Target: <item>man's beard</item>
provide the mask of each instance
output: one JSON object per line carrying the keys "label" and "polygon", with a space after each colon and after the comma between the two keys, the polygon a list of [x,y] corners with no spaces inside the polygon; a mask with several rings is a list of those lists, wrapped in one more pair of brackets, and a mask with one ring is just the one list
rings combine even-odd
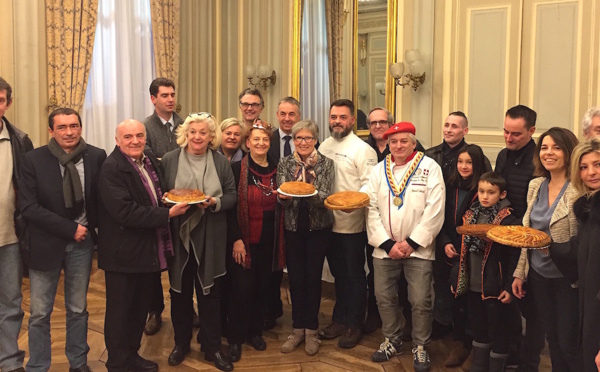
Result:
{"label": "man's beard", "polygon": [[339,140],[344,138],[345,137],[352,131],[352,127],[344,127],[344,129],[342,132],[338,132],[334,131],[332,126],[330,126],[330,132],[333,138]]}

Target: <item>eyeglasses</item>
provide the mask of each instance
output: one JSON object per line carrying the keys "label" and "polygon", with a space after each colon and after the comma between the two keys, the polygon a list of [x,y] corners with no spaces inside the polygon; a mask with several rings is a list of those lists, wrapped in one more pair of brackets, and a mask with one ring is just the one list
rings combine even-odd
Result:
{"label": "eyeglasses", "polygon": [[385,126],[389,126],[389,122],[385,120],[381,120],[379,121],[371,121],[369,124],[369,126],[373,127],[378,126],[382,127]]}
{"label": "eyeglasses", "polygon": [[201,118],[208,119],[212,118],[212,114],[211,114],[207,112],[199,112],[195,113],[189,113],[188,117],[197,116]]}
{"label": "eyeglasses", "polygon": [[304,143],[309,143],[313,141],[314,139],[314,137],[304,137],[298,136],[294,138],[295,141],[299,143],[306,142]]}
{"label": "eyeglasses", "polygon": [[272,130],[272,126],[270,124],[259,119],[256,119],[253,124],[252,127],[254,129],[258,129],[270,131]]}
{"label": "eyeglasses", "polygon": [[240,106],[241,108],[246,109],[250,107],[254,109],[256,109],[260,107],[262,105],[259,103],[254,103],[240,102]]}

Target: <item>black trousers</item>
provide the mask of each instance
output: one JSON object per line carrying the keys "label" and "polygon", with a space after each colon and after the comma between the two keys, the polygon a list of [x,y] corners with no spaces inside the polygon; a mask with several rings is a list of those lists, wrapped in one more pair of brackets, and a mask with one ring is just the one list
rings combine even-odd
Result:
{"label": "black trousers", "polygon": [[214,283],[208,294],[204,295],[197,275],[198,267],[195,255],[191,254],[182,274],[181,293],[170,290],[171,300],[171,317],[174,329],[175,345],[189,346],[192,336],[193,301],[194,289],[196,287],[200,325],[199,335],[201,344],[206,352],[213,353],[221,349],[221,301],[220,284],[221,278],[215,278]]}
{"label": "black trousers", "polygon": [[528,278],[530,289],[534,292],[538,312],[541,316],[542,322],[549,346],[553,371],[583,371],[582,351],[579,345],[578,333],[579,315],[579,293],[577,288],[572,288],[567,278],[545,278],[530,268]]}
{"label": "black trousers", "polygon": [[293,328],[316,330],[318,326],[318,316],[321,298],[321,280],[323,265],[327,247],[330,241],[331,230],[319,230],[295,232],[285,230],[286,244],[286,258],[292,303],[292,310]]}
{"label": "black trousers", "polygon": [[271,275],[267,294],[266,313],[266,318],[275,319],[280,318],[283,314],[283,304],[281,298],[281,285],[283,277],[283,271],[273,271]]}
{"label": "black trousers", "polygon": [[153,276],[151,283],[151,299],[149,313],[153,313],[160,314],[164,311],[164,300],[163,289],[161,279],[161,273],[159,272]]}
{"label": "black trousers", "polygon": [[108,353],[108,358],[106,365],[109,371],[127,371],[127,366],[137,355],[139,349],[149,307],[151,299],[151,281],[156,277],[156,273],[123,273],[106,271],[105,275],[106,291],[106,308],[104,329],[105,333],[105,341]]}
{"label": "black trousers", "polygon": [[242,344],[249,338],[255,336],[262,336],[262,330],[265,316],[267,295],[272,271],[273,249],[272,243],[264,244],[250,245],[251,263],[251,269],[244,269],[241,265],[233,264],[230,271],[231,287],[229,302],[228,328],[227,335],[229,344]]}
{"label": "black trousers", "polygon": [[524,286],[527,293],[522,299],[514,301],[510,304],[512,313],[509,321],[512,322],[511,329],[511,336],[517,329],[517,339],[520,340],[522,331],[520,314],[524,317],[526,321],[524,338],[517,345],[520,349],[520,362],[517,372],[531,372],[539,370],[540,359],[540,355],[545,345],[545,333],[543,329],[541,316],[539,314],[536,306],[535,291],[529,289],[530,285],[526,282]]}
{"label": "black trousers", "polygon": [[443,247],[436,246],[435,260],[433,263],[433,276],[434,282],[433,286],[435,295],[435,299],[433,309],[433,316],[434,320],[443,325],[447,326],[453,324],[453,300],[454,296],[450,290],[449,279],[452,266],[447,263],[445,258],[446,256]]}
{"label": "black trousers", "polygon": [[492,344],[492,352],[499,354],[507,354],[509,350],[508,345],[509,332],[506,327],[506,322],[508,306],[496,299],[492,299],[482,300],[481,293],[470,291],[467,294],[468,312],[474,334],[474,340],[479,343]]}
{"label": "black trousers", "polygon": [[366,274],[364,269],[365,259],[366,232],[352,234],[332,233],[332,240],[327,249],[327,255],[328,263],[335,280],[336,303],[333,310],[332,321],[353,328],[362,329],[365,311],[367,285]]}

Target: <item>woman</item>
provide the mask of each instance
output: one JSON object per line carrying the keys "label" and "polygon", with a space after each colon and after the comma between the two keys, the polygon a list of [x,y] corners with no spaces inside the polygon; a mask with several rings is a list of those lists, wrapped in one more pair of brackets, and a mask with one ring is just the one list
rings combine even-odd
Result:
{"label": "woman", "polygon": [[578,315],[577,262],[576,249],[571,243],[571,238],[577,234],[577,222],[572,208],[577,196],[576,190],[569,181],[571,173],[570,156],[578,141],[572,132],[564,128],[552,127],[539,137],[534,155],[535,175],[539,177],[530,181],[527,199],[527,209],[523,218],[523,224],[548,233],[553,240],[549,250],[522,250],[512,287],[514,295],[518,298],[524,297],[523,282],[527,280],[547,337],[553,371],[582,371],[581,353],[578,344],[578,330],[572,325],[577,323]]}
{"label": "woman", "polygon": [[[595,138],[589,141],[579,144],[575,149],[572,156],[571,173],[572,183],[579,195],[583,195],[575,202],[574,209],[579,223],[578,242],[578,259],[580,311],[581,317],[579,327],[582,331],[583,368],[579,370],[588,372],[600,371],[600,270],[600,192],[600,138]],[[575,323],[571,322],[573,329]]]}
{"label": "woman", "polygon": [[246,341],[255,349],[261,351],[266,350],[266,344],[262,336],[268,285],[273,270],[282,270],[284,266],[283,215],[277,201],[276,161],[267,156],[270,145],[271,125],[257,119],[245,135],[245,144],[250,153],[240,161],[232,165],[238,192],[237,223],[234,222],[229,238],[233,243],[232,255],[235,262],[229,271],[231,281],[230,304],[228,320],[229,359],[234,362],[241,358],[241,345]]}
{"label": "woman", "polygon": [[[446,204],[444,225],[437,238],[438,249],[444,252],[448,258],[444,277],[449,280],[450,270],[454,265],[458,264],[462,236],[456,232],[456,227],[463,224],[463,216],[477,198],[477,192],[478,182],[482,174],[486,172],[486,159],[481,148],[476,145],[468,145],[461,149],[458,155],[456,168],[450,174],[446,191]],[[455,342],[445,362],[445,367],[454,367],[462,364],[467,358],[470,352],[472,339],[465,332],[468,322],[466,296],[459,296],[454,299],[453,314],[453,337]]]}
{"label": "woman", "polygon": [[244,154],[241,148],[241,139],[243,130],[241,121],[236,118],[229,118],[222,121],[220,125],[223,139],[221,145],[217,151],[225,156],[229,160],[231,164],[241,160]]}
{"label": "woman", "polygon": [[233,208],[236,202],[235,180],[228,161],[224,156],[216,152],[220,142],[221,132],[210,113],[189,114],[177,131],[177,143],[182,147],[166,154],[161,161],[163,167],[168,190],[175,189],[197,189],[203,191],[207,198],[205,202],[197,204],[197,208],[191,208],[184,216],[171,220],[171,225],[175,255],[169,266],[171,305],[171,315],[175,336],[175,346],[169,357],[169,365],[179,365],[189,351],[192,332],[193,291],[195,286],[199,312],[201,341],[206,360],[213,361],[218,369],[225,371],[233,371],[233,366],[221,350],[220,293],[220,279],[225,273],[225,241],[222,237],[227,234],[227,218],[226,211]]}
{"label": "woman", "polygon": [[295,153],[280,160],[277,171],[277,181],[279,185],[288,181],[299,181],[313,184],[319,193],[308,198],[294,198],[278,193],[279,202],[285,207],[285,222],[286,258],[292,303],[293,332],[281,348],[282,353],[291,353],[304,341],[307,355],[315,355],[319,348],[319,340],[317,335],[319,310],[321,298],[321,278],[325,254],[330,238],[331,227],[333,223],[333,213],[324,207],[324,200],[330,195],[334,180],[334,164],[332,160],[324,156],[315,149],[319,132],[316,122],[307,120],[296,123],[292,129],[292,135],[295,145]]}

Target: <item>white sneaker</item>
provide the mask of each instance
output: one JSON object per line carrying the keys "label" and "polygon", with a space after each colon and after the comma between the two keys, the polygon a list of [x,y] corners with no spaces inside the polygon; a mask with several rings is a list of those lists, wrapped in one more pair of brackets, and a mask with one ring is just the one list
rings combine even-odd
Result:
{"label": "white sneaker", "polygon": [[386,337],[384,341],[380,346],[379,350],[375,351],[372,355],[371,358],[373,362],[381,363],[390,360],[391,357],[401,354],[401,349],[400,351],[401,344],[395,345]]}
{"label": "white sneaker", "polygon": [[427,352],[422,345],[417,346],[412,349],[413,357],[413,366],[416,372],[424,372],[429,371],[430,365],[430,360],[429,356]]}

